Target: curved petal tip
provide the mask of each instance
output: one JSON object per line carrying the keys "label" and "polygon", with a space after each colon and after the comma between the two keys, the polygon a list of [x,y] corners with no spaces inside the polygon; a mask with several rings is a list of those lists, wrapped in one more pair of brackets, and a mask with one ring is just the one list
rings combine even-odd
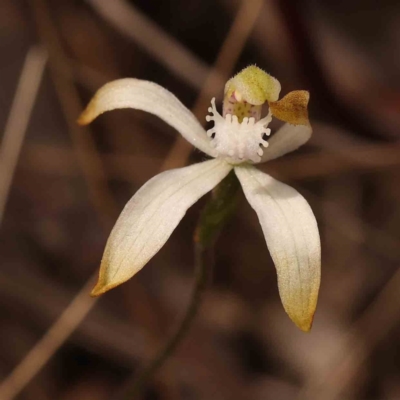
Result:
{"label": "curved petal tip", "polygon": [[90,293],[90,296],[93,297],[97,297],[103,294],[108,290],[105,289],[104,291],[104,286],[97,284],[96,285],[92,290]]}
{"label": "curved petal tip", "polygon": [[313,324],[315,309],[308,317],[304,318],[298,318],[297,316],[291,315],[288,312],[288,315],[294,324],[302,331],[306,333],[310,332],[311,329]]}
{"label": "curved petal tip", "polygon": [[95,97],[88,105],[86,108],[80,115],[76,122],[80,125],[83,126],[83,125],[87,125],[93,121],[98,115],[98,113],[96,113],[96,107],[94,103]]}
{"label": "curved petal tip", "polygon": [[[300,283],[299,281],[295,286],[297,287],[290,287],[284,279],[284,272],[278,270],[278,286],[282,303],[287,314],[294,324],[303,332],[309,332],[312,327],[318,300],[318,295],[320,283],[319,266],[320,268],[319,262],[318,265],[314,265],[314,269],[318,268],[318,271],[314,271],[315,275],[307,273],[303,267],[303,275],[310,275],[307,277],[303,276]],[[292,278],[294,278],[294,273],[292,272]]]}
{"label": "curved petal tip", "polygon": [[91,122],[85,113],[83,112],[76,121],[78,125],[84,126],[85,125],[89,124]]}
{"label": "curved petal tip", "polygon": [[105,282],[103,278],[101,277],[100,276],[95,286],[90,293],[91,298],[92,297],[98,297],[103,294],[116,287],[125,282],[121,282],[112,284]]}

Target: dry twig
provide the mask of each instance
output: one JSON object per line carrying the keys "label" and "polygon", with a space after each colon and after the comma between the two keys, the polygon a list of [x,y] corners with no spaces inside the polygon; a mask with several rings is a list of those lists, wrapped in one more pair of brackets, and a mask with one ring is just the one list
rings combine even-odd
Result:
{"label": "dry twig", "polygon": [[[74,122],[82,109],[77,91],[74,86],[72,73],[68,60],[65,56],[46,4],[46,0],[32,0],[31,4],[39,34],[49,54],[49,64],[57,94],[66,118],[79,162],[89,189],[89,195],[104,225],[107,227],[116,213],[116,206],[106,184],[106,175],[102,166],[102,162],[96,151],[95,145],[87,129],[78,127]],[[91,299],[88,294],[95,280],[93,275],[42,338],[31,350],[0,386],[1,399],[13,399],[39,371],[83,320],[96,303],[96,299]]]}
{"label": "dry twig", "polygon": [[40,46],[34,46],[28,51],[15,94],[4,132],[0,150],[0,226],[3,219],[6,205],[14,175],[30,118],[35,102],[47,61],[47,54]]}
{"label": "dry twig", "polygon": [[114,27],[119,31],[132,39],[165,67],[170,70],[179,78],[196,88],[201,88],[208,73],[208,66],[189,50],[179,43],[175,39],[142,13],[131,3],[128,4],[125,0],[87,0],[97,12]]}

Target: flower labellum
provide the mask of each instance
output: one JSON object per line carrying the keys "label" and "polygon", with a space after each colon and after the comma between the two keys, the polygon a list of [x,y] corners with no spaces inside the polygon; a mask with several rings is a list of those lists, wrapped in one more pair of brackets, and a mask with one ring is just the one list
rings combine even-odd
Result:
{"label": "flower labellum", "polygon": [[270,109],[273,116],[283,121],[288,122],[295,125],[309,125],[308,112],[307,108],[309,100],[309,92],[303,90],[299,91],[295,91],[291,92],[284,97],[280,101],[269,102]]}
{"label": "flower labellum", "polygon": [[[306,201],[297,191],[255,168],[254,164],[274,159],[297,149],[311,137],[312,132],[307,110],[309,95],[308,91],[294,91],[279,100],[281,85],[277,80],[256,66],[248,66],[226,83],[222,116],[218,112],[213,98],[207,119],[215,124],[207,133],[190,111],[171,93],[155,83],[131,78],[116,80],[105,85],[97,92],[78,120],[79,124],[87,124],[104,112],[120,108],[133,108],[149,112],[159,117],[172,126],[193,145],[213,159],[186,167],[164,172],[152,178],[134,195],[124,208],[109,237],[101,264],[99,279],[91,295],[97,296],[119,285],[134,276],[164,245],[190,206],[221,182],[233,169],[243,189],[245,196],[257,215],[277,272],[279,293],[285,310],[294,323],[304,332],[311,329],[319,291],[321,255],[318,228],[313,212]],[[268,126],[274,116],[286,123],[269,139],[271,131]],[[261,119],[262,107],[266,103],[269,107],[269,113]]]}

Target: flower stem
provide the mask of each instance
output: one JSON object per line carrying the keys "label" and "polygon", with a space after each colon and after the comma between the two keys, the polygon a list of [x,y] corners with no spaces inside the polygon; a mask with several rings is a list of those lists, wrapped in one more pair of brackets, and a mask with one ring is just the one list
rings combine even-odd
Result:
{"label": "flower stem", "polygon": [[145,369],[126,384],[122,391],[113,400],[134,400],[138,399],[146,384],[155,373],[164,363],[174,351],[188,332],[200,306],[202,298],[204,292],[211,273],[213,262],[213,252],[214,244],[223,227],[232,214],[236,203],[236,196],[239,186],[236,176],[232,171],[213,191],[212,196],[206,205],[201,215],[195,232],[194,243],[195,282],[190,302],[185,314],[182,320],[174,333],[165,345]]}

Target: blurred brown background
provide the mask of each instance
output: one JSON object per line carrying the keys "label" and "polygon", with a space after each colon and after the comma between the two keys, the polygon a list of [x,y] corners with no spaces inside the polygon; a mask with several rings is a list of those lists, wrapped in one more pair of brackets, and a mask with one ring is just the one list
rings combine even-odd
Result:
{"label": "blurred brown background", "polygon": [[192,208],[164,247],[135,278],[95,302],[88,297],[91,276],[96,273],[106,240],[119,211],[137,189],[160,170],[204,159],[200,152],[191,152],[174,130],[155,117],[138,111],[117,111],[102,116],[87,129],[76,127],[75,120],[96,89],[109,80],[130,76],[154,81],[168,88],[203,121],[211,97],[221,98],[224,82],[243,67],[254,63],[280,79],[284,94],[297,88],[311,91],[310,116],[315,131],[312,140],[299,151],[263,166],[263,170],[297,188],[310,202],[319,222],[323,248],[322,282],[318,309],[311,334],[300,333],[287,317],[279,301],[274,268],[254,213],[243,199],[216,246],[214,276],[195,324],[175,354],[149,384],[145,399],[270,400],[285,399],[349,399],[400,400],[400,143],[400,5],[398,1],[351,0],[347,1],[233,0],[149,0],[0,0],[0,118],[2,134],[0,168],[0,325],[0,400],[109,399],[133,372],[138,370],[155,355],[185,311],[193,283],[192,233],[205,199]]}

